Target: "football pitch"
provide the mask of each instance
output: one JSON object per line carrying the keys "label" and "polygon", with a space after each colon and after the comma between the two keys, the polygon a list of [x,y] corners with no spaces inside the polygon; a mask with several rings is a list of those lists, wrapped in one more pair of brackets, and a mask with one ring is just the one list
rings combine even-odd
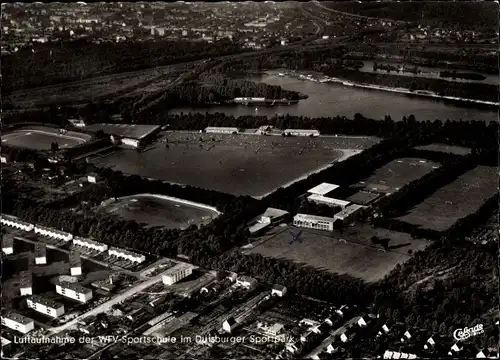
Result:
{"label": "football pitch", "polygon": [[49,128],[46,129],[28,129],[16,130],[2,135],[2,144],[14,147],[24,148],[36,150],[50,150],[53,142],[57,143],[60,149],[71,148],[89,141],[84,137],[89,136],[83,133],[81,137],[73,134],[58,134],[57,129]]}

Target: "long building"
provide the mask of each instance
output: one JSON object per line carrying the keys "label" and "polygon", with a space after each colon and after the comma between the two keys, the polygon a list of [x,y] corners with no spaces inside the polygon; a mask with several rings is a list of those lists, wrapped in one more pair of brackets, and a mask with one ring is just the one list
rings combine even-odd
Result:
{"label": "long building", "polygon": [[35,264],[39,265],[43,265],[47,263],[46,252],[46,245],[42,243],[36,243],[35,246],[35,252],[34,250],[35,256]]}
{"label": "long building", "polygon": [[25,334],[29,332],[34,329],[34,320],[16,313],[10,312],[1,316],[1,323],[2,325]]}
{"label": "long building", "polygon": [[140,263],[144,262],[146,259],[144,255],[139,254],[123,249],[117,248],[113,248],[113,247],[108,250],[108,253],[110,256],[114,256],[128,260],[133,262]]}
{"label": "long building", "polygon": [[189,264],[185,263],[179,263],[174,266],[163,273],[162,278],[164,285],[171,285],[182,279],[187,277],[192,274],[193,266]]}
{"label": "long building", "polygon": [[282,132],[286,135],[289,136],[310,136],[315,137],[320,136],[320,132],[318,130],[310,129],[286,129]]}
{"label": "long building", "polygon": [[14,240],[12,237],[8,237],[4,236],[2,240],[2,252],[6,255],[8,255],[13,254],[14,250]]}
{"label": "long building", "polygon": [[350,202],[348,201],[333,198],[324,196],[322,195],[313,194],[307,197],[308,201],[318,204],[323,204],[332,207],[340,206],[338,207],[344,208],[350,204]]}
{"label": "long building", "polygon": [[207,127],[204,132],[209,133],[228,134],[235,134],[239,133],[239,129],[235,127]]}
{"label": "long building", "polygon": [[315,229],[320,230],[326,230],[333,231],[333,226],[334,220],[333,218],[304,214],[299,213],[294,217],[293,221],[293,225],[298,227]]}
{"label": "long building", "polygon": [[276,223],[283,219],[289,212],[279,209],[273,208],[267,208],[265,212],[261,216],[253,225],[249,227],[249,232],[254,235],[271,226],[271,224]]}
{"label": "long building", "polygon": [[92,290],[82,286],[82,285],[76,283],[62,282],[56,285],[56,292],[64,296],[80,302],[85,303],[91,300],[93,296]]}
{"label": "long building", "polygon": [[336,189],[339,188],[339,185],[324,182],[312,188],[307,191],[309,194],[323,195],[323,196]]}
{"label": "long building", "polygon": [[64,314],[65,310],[63,305],[57,302],[50,300],[44,298],[38,295],[34,295],[27,299],[27,306],[32,309],[43,314],[56,318]]}
{"label": "long building", "polygon": [[33,276],[32,272],[28,271],[21,271],[20,274],[20,295],[23,296],[29,295],[33,295]]}
{"label": "long building", "polygon": [[108,249],[108,245],[89,239],[80,237],[75,237],[73,240],[73,244],[86,248],[93,250],[99,251],[100,252],[104,252]]}
{"label": "long building", "polygon": [[334,220],[348,221],[350,220],[362,211],[365,207],[361,205],[353,204],[351,204],[338,213],[334,215]]}
{"label": "long building", "polygon": [[16,217],[4,214],[3,213],[0,217],[0,223],[3,225],[7,226],[26,231],[31,231],[34,229],[34,225],[26,222],[22,221]]}
{"label": "long building", "polygon": [[37,225],[34,228],[35,233],[40,235],[62,240],[66,241],[67,242],[72,240],[73,239],[73,235],[56,229],[53,229]]}

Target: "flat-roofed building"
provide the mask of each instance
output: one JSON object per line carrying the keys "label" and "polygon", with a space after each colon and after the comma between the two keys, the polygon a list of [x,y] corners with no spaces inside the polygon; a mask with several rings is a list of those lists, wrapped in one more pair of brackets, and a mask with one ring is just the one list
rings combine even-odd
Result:
{"label": "flat-roofed building", "polygon": [[168,269],[163,273],[162,278],[164,285],[171,285],[177,282],[182,279],[187,277],[192,274],[193,266],[187,263],[179,263],[172,267],[173,268]]}
{"label": "flat-roofed building", "polygon": [[2,325],[25,334],[29,332],[34,329],[34,320],[16,313],[10,312],[1,315],[1,323]]}
{"label": "flat-roofed building", "polygon": [[382,197],[382,195],[377,193],[374,193],[367,191],[362,190],[358,192],[347,198],[350,202],[356,204],[365,206],[371,204],[376,201],[380,198]]}
{"label": "flat-roofed building", "polygon": [[334,220],[348,221],[350,220],[361,212],[365,207],[360,205],[355,204],[351,204],[345,208],[340,212],[334,215]]}
{"label": "flat-roofed building", "polygon": [[308,136],[315,137],[320,136],[320,132],[318,130],[310,129],[286,129],[282,132],[286,135],[289,136]]}
{"label": "flat-roofed building", "polygon": [[21,271],[20,274],[20,295],[23,296],[29,295],[33,295],[33,275],[31,271]]}
{"label": "flat-roofed building", "polygon": [[299,213],[294,217],[293,221],[293,225],[298,227],[315,229],[320,230],[327,230],[332,231],[333,229],[334,218],[324,217]]}
{"label": "flat-roofed building", "polygon": [[209,133],[228,134],[235,134],[239,133],[239,129],[236,127],[208,127],[206,128],[205,129],[205,133]]}
{"label": "flat-roofed building", "polygon": [[3,225],[11,227],[25,231],[31,231],[34,229],[34,225],[26,222],[22,221],[16,217],[10,215],[2,214],[0,217],[0,223]]}
{"label": "flat-roofed building", "polygon": [[14,240],[12,237],[8,237],[4,236],[2,240],[2,252],[6,255],[8,255],[13,254],[14,250]]}
{"label": "flat-roofed building", "polygon": [[43,314],[56,318],[64,314],[65,310],[63,304],[44,298],[38,295],[34,295],[27,299],[27,306],[32,309]]}
{"label": "flat-roofed building", "polygon": [[339,186],[335,184],[326,183],[322,183],[308,190],[308,193],[311,194],[321,195],[325,195],[334,190],[338,188],[339,188]]}
{"label": "flat-roofed building", "polygon": [[94,183],[95,185],[99,179],[99,178],[98,174],[94,173],[91,173],[87,175],[87,181],[90,183]]}
{"label": "flat-roofed building", "polygon": [[0,156],[0,162],[3,163],[7,163],[7,157],[5,156]]}
{"label": "flat-roofed building", "polygon": [[239,276],[236,280],[236,285],[244,287],[248,289],[253,288],[257,285],[257,280],[251,277],[247,276]]}
{"label": "flat-roofed building", "polygon": [[40,265],[46,264],[47,263],[46,252],[46,245],[41,243],[36,243],[35,246],[35,264]]}
{"label": "flat-roofed building", "polygon": [[249,227],[249,231],[251,234],[255,234],[265,229],[274,223],[278,222],[284,218],[289,212],[282,210],[274,208],[267,208],[264,214],[262,214],[258,220],[253,225]]}
{"label": "flat-roofed building", "polygon": [[104,252],[108,249],[108,245],[99,242],[86,238],[79,237],[75,237],[73,240],[73,244],[79,246],[90,249],[91,250],[95,250],[100,252]]}
{"label": "flat-roofed building", "polygon": [[85,287],[76,283],[62,282],[56,285],[56,292],[64,296],[80,302],[85,303],[91,300],[93,296],[92,294],[92,290]]}
{"label": "flat-roofed building", "polygon": [[313,194],[307,197],[308,201],[318,204],[326,205],[331,207],[335,207],[340,206],[338,207],[344,208],[350,204],[349,201],[342,200],[328,197],[321,195]]}
{"label": "flat-roofed building", "polygon": [[280,297],[282,297],[286,294],[287,290],[288,289],[284,286],[278,284],[274,284],[272,288],[271,295],[276,295]]}
{"label": "flat-roofed building", "polygon": [[73,239],[73,235],[59,230],[45,227],[38,225],[37,224],[34,228],[35,233],[42,236],[45,236],[57,239],[63,240],[67,242],[72,240]]}
{"label": "flat-roofed building", "polygon": [[145,261],[146,259],[144,255],[139,254],[123,249],[111,247],[108,251],[109,256],[114,256],[128,260],[135,263],[141,263]]}
{"label": "flat-roofed building", "polygon": [[78,276],[82,275],[82,265],[81,260],[80,253],[75,251],[71,251],[69,255],[70,272],[71,276]]}

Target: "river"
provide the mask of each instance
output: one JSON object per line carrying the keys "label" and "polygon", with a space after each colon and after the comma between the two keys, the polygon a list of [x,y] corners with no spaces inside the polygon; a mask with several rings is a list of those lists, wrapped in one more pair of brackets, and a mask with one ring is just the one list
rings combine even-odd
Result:
{"label": "river", "polygon": [[279,114],[287,114],[299,116],[316,117],[345,116],[351,119],[356,112],[370,118],[382,119],[388,114],[395,120],[399,120],[404,116],[412,114],[419,120],[463,120],[498,121],[497,110],[489,108],[472,108],[428,98],[412,97],[388,92],[358,88],[348,87],[339,84],[311,82],[288,76],[278,76],[279,70],[269,70],[264,75],[248,77],[246,79],[257,82],[261,82],[273,85],[278,85],[285,89],[307,94],[308,98],[304,100],[300,100],[298,104],[292,105],[269,107],[264,106],[224,105],[216,105],[196,108],[190,107],[181,107],[168,112],[174,114],[193,112],[210,113],[219,112],[234,116],[253,115],[265,115],[270,117]]}

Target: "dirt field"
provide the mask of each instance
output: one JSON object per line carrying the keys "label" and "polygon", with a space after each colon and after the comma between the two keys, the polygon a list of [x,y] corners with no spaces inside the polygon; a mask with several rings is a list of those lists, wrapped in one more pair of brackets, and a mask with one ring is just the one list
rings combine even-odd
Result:
{"label": "dirt field", "polygon": [[19,147],[37,150],[51,150],[51,143],[56,142],[58,143],[60,149],[69,148],[82,144],[90,140],[90,135],[73,132],[69,132],[63,135],[58,133],[58,129],[47,127],[35,127],[31,128],[27,128],[16,130],[2,135],[2,144],[15,147]]}
{"label": "dirt field", "polygon": [[458,146],[457,146],[435,143],[432,144],[426,145],[416,147],[416,149],[433,151],[445,153],[449,153],[457,155],[466,155],[471,153],[471,149],[469,148]]}
{"label": "dirt field", "polygon": [[[291,236],[290,231],[296,231],[296,228],[278,227],[253,242],[255,248],[243,251],[247,253],[259,253],[266,257],[283,258],[340,274],[347,274],[364,280],[368,282],[373,282],[381,279],[393,269],[397,264],[407,261],[412,255],[407,252],[410,250],[415,251],[424,249],[429,243],[427,240],[413,239],[408,234],[400,233],[384,229],[373,229],[367,225],[357,224],[352,228],[346,229],[343,234],[337,231],[331,232],[326,232],[309,229],[303,229],[302,242],[297,242],[290,244]],[[390,239],[388,252],[380,251],[381,247],[374,247],[369,239],[373,236]],[[343,238],[346,242],[338,241]]]}
{"label": "dirt field", "polygon": [[341,149],[365,149],[380,141],[374,138],[359,138],[329,137],[309,138],[249,135],[222,135],[185,132],[165,133],[168,139],[168,149],[163,142],[141,153],[134,151],[117,152],[105,157],[91,160],[96,166],[111,167],[115,170],[176,183],[211,189],[237,195],[262,196],[301,177],[330,165],[343,156]]}
{"label": "dirt field", "polygon": [[460,176],[460,177],[453,182],[441,188],[423,201],[408,211],[408,213],[398,219],[409,223],[421,226],[423,228],[439,231],[445,231],[450,227],[458,220],[476,211],[484,202],[498,191],[498,169],[494,167],[479,166]]}
{"label": "dirt field", "polygon": [[378,169],[368,178],[356,185],[370,191],[387,194],[395,192],[405,185],[420,178],[440,166],[439,164],[428,160],[415,158],[401,158],[392,161]]}
{"label": "dirt field", "polygon": [[147,224],[147,226],[154,227],[158,226],[170,229],[185,229],[191,225],[205,225],[212,221],[218,214],[218,213],[205,209],[152,196],[130,196],[118,199],[110,204],[100,207],[98,211],[103,211],[109,214],[113,214],[127,220],[134,220],[139,223]]}

